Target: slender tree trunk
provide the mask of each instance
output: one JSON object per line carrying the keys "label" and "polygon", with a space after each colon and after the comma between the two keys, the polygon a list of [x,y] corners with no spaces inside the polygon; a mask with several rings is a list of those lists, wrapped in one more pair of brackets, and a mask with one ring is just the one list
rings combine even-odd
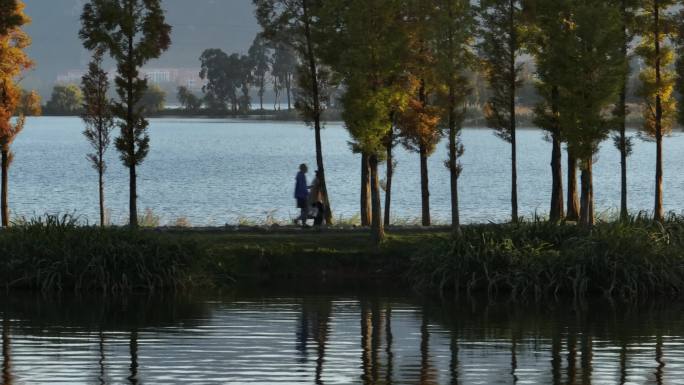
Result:
{"label": "slender tree trunk", "polygon": [[361,159],[361,184],[360,205],[361,225],[365,227],[370,226],[372,217],[371,212],[371,197],[370,174],[369,156],[365,154],[362,154]]}
{"label": "slender tree trunk", "polygon": [[8,182],[9,174],[8,176],[9,166],[9,149],[5,147],[1,150],[2,156],[1,166],[2,172],[2,176],[0,198],[1,205],[2,227],[8,228],[9,224],[9,216],[8,193]]}
{"label": "slender tree trunk", "polygon": [[[420,139],[420,144],[419,148],[420,162],[421,191],[422,221],[422,226],[431,226],[430,209],[429,175],[428,166],[428,158],[429,156],[427,147],[422,137]],[[425,81],[421,79],[421,85],[419,91],[419,99],[422,106],[427,106],[427,97],[425,87]]]}
{"label": "slender tree trunk", "polygon": [[578,194],[577,177],[577,160],[572,151],[568,148],[567,158],[568,162],[567,208],[566,219],[570,221],[578,221],[580,217],[580,202]]}
{"label": "slender tree trunk", "polygon": [[593,184],[593,161],[590,157],[588,160],[582,162],[583,164],[581,175],[581,199],[580,222],[581,226],[593,226],[595,222],[594,207]]}
{"label": "slender tree trunk", "polygon": [[431,226],[430,207],[429,177],[428,170],[428,155],[425,146],[421,145],[420,150],[420,159],[421,181],[421,188],[422,210],[422,226]]}
{"label": "slender tree trunk", "polygon": [[[551,162],[552,176],[552,188],[551,205],[549,219],[553,222],[557,222],[562,220],[564,216],[562,171],[562,154],[560,134],[560,128],[558,125],[552,133],[552,158]],[[558,117],[557,97],[558,99],[558,89],[555,85],[552,89],[552,108],[554,116]]]}
{"label": "slender tree trunk", "polygon": [[622,221],[627,220],[629,215],[628,208],[628,197],[627,174],[627,154],[626,147],[627,145],[625,128],[623,123],[620,134],[620,143],[621,147],[620,151],[621,163],[621,202],[620,217]]}
{"label": "slender tree trunk", "polygon": [[291,84],[290,75],[287,75],[288,78],[286,86],[287,98],[288,107],[288,111],[292,110],[291,109]]}
{"label": "slender tree trunk", "polygon": [[656,177],[655,196],[654,219],[660,222],[664,221],[663,199],[662,182],[663,184],[662,142],[663,138],[662,121],[662,111],[661,88],[662,80],[661,76],[660,39],[660,21],[659,2],[655,0],[654,5],[655,27],[655,54],[656,90],[657,90],[655,111],[656,109],[655,124],[655,133],[657,149],[656,160]]}
{"label": "slender tree trunk", "polygon": [[[129,166],[129,226],[132,228],[138,228],[137,205],[137,180],[135,161],[136,148],[135,137],[135,127],[133,119],[134,115],[134,101],[133,79],[130,72],[127,77],[127,117],[126,121],[127,131],[123,134],[129,136],[127,139],[129,143],[128,154],[132,163]],[[132,71],[135,67],[133,56],[134,45],[133,36],[128,37],[128,71]],[[129,12],[132,18],[133,10],[133,4],[129,3]]]}
{"label": "slender tree trunk", "polygon": [[384,220],[384,226],[389,227],[391,223],[391,203],[392,183],[394,170],[393,157],[393,135],[390,128],[389,138],[386,147],[387,162],[386,179],[385,200],[385,204],[384,211],[385,209]]}
{"label": "slender tree trunk", "polygon": [[274,111],[278,111],[279,109],[279,91],[276,86],[274,89],[274,102],[273,107]]}
{"label": "slender tree trunk", "polygon": [[99,171],[98,169],[99,202],[100,224],[101,228],[105,226],[105,217],[104,194],[104,179],[103,174],[104,172],[101,168]]}
{"label": "slender tree trunk", "polygon": [[515,18],[515,7],[514,0],[510,0],[509,9],[510,54],[509,61],[509,70],[511,74],[509,81],[511,90],[509,103],[510,125],[511,144],[512,186],[511,193],[512,215],[512,222],[517,223],[519,219],[518,216],[517,165],[516,120],[516,105],[515,101],[516,95],[516,73],[515,63],[517,47],[517,38]]}
{"label": "slender tree trunk", "polygon": [[623,39],[622,52],[624,63],[624,74],[623,74],[618,107],[618,115],[620,120],[619,125],[619,147],[621,162],[621,193],[620,218],[624,221],[628,219],[628,205],[627,200],[628,196],[627,175],[627,159],[628,155],[627,148],[626,126],[627,108],[626,104],[627,90],[627,86],[630,68],[628,57],[628,50],[629,40],[627,28],[628,19],[627,12],[627,0],[622,0],[621,9],[623,27],[622,25]]}
{"label": "slender tree trunk", "polygon": [[138,223],[137,197],[137,183],[136,166],[134,165],[129,167],[129,204],[130,212],[129,210],[130,222],[130,226],[133,228],[137,228],[139,224]]}
{"label": "slender tree trunk", "polygon": [[325,211],[325,220],[328,225],[333,224],[332,213],[327,188],[322,151],[321,128],[321,106],[318,79],[318,74],[312,40],[310,26],[309,12],[308,8],[309,0],[303,0],[302,3],[306,45],[306,51],[311,80],[311,87],[313,106],[313,118],[315,135],[317,168],[319,173],[320,190],[324,201]]}
{"label": "slender tree trunk", "polygon": [[460,221],[458,195],[458,181],[459,177],[457,139],[455,108],[455,93],[454,86],[450,84],[449,91],[449,110],[448,119],[449,141],[449,162],[451,206],[452,228],[454,233],[460,233]]}
{"label": "slender tree trunk", "polygon": [[382,212],[378,171],[378,159],[377,155],[373,154],[369,156],[369,160],[371,173],[372,217],[372,236],[375,242],[379,245],[384,240],[385,236],[384,227],[382,217]]}

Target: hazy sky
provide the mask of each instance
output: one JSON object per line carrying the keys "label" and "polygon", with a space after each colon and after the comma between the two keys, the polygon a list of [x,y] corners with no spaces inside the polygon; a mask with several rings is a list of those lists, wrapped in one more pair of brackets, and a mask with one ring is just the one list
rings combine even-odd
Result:
{"label": "hazy sky", "polygon": [[[172,47],[159,60],[149,64],[151,66],[166,67],[197,67],[199,72],[199,56],[205,48],[220,48],[227,52],[246,52],[259,27],[255,19],[251,0],[162,0],[163,7],[167,10],[167,22],[173,26]],[[30,55],[36,62],[36,69],[24,80],[26,88],[39,88],[43,93],[52,87],[57,75],[71,69],[85,68],[89,59],[89,53],[83,49],[77,34],[80,26],[79,17],[85,0],[24,0],[26,4],[26,13],[34,20],[26,29],[33,39],[33,44],[29,51]]]}

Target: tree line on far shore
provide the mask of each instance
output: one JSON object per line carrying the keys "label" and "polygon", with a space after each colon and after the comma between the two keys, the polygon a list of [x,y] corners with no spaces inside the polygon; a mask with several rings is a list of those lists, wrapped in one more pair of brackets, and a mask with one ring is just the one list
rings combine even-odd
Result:
{"label": "tree line on far shore", "polygon": [[[362,224],[371,227],[375,240],[382,241],[390,216],[394,148],[399,144],[420,155],[422,225],[431,225],[428,160],[444,137],[447,141],[453,229],[459,233],[458,183],[462,168],[460,159],[465,150],[460,136],[470,98],[476,86],[473,73],[485,80],[489,89],[483,110],[488,124],[511,148],[511,220],[519,221],[517,189],[517,122],[518,98],[523,87],[523,60],[533,59],[537,99],[534,109],[535,124],[546,132],[552,148],[550,156],[552,174],[549,219],[555,222],[569,219],[587,227],[594,224],[593,167],[600,143],[611,137],[621,154],[621,218],[627,218],[627,163],[634,137],[627,134],[628,86],[634,74],[630,61],[637,56],[642,62],[637,90],[644,121],[638,136],[656,144],[654,220],[663,221],[663,141],[684,114],[675,99],[684,92],[684,24],[683,0],[409,0],[253,0],[262,30],[247,55],[229,54],[215,48],[202,52],[200,76],[206,80],[202,99],[185,89],[178,90],[186,109],[207,105],[236,114],[246,112],[251,104],[249,88],[256,84],[262,109],[267,75],[271,77],[314,132],[317,170],[328,224],[333,221],[326,183],[322,140],[323,112],[336,102],[351,139],[351,150],[361,155],[360,207]],[[93,52],[93,60],[80,88],[85,134],[95,150],[89,157],[100,176],[101,187],[105,165],[102,156],[109,146],[111,130],[118,125],[121,134],[112,140],[130,174],[130,225],[137,226],[137,168],[144,160],[150,147],[146,117],[152,110],[144,102],[150,88],[139,70],[145,63],[160,56],[171,44],[171,31],[159,0],[90,0],[84,4],[80,37],[85,47]],[[21,93],[16,80],[32,64],[24,52],[30,41],[21,28],[27,21],[21,0],[1,0],[8,12],[0,14],[0,48],[3,94],[0,104],[0,143],[2,147],[3,223],[6,223],[6,173],[11,158],[9,146],[23,126],[24,114],[35,101],[35,93]],[[117,64],[114,101],[107,96],[109,81],[101,66],[103,55],[109,55]],[[381,200],[380,165],[387,166],[384,209]],[[565,180],[561,159],[563,146],[567,146],[568,168]],[[73,87],[58,91],[71,101],[78,92]]]}

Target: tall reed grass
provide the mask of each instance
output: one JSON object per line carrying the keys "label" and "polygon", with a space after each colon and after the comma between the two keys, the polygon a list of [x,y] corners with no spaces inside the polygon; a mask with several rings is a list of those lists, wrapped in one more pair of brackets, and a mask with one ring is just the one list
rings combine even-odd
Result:
{"label": "tall reed grass", "polygon": [[46,292],[67,290],[117,292],[188,286],[194,281],[193,264],[202,254],[202,250],[192,242],[178,240],[148,231],[134,231],[123,228],[113,228],[81,227],[72,215],[48,216],[27,221],[0,232],[0,287],[13,288],[38,289]]}
{"label": "tall reed grass", "polygon": [[583,298],[592,293],[627,299],[654,296],[677,296],[684,293],[684,218],[671,216],[662,225],[639,215],[625,222],[600,223],[591,229],[569,224],[555,224],[538,220],[519,224],[467,226],[463,228],[462,235],[447,241],[435,242],[413,257],[407,275],[416,287],[435,289],[443,293],[469,293],[482,290],[490,294],[507,293],[514,297],[536,297],[567,295]]}

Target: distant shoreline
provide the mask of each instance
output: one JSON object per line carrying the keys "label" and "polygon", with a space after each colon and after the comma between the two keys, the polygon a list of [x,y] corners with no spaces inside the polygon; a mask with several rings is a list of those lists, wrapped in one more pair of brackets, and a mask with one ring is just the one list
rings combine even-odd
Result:
{"label": "distant shoreline", "polygon": [[[213,119],[219,120],[226,119],[253,121],[296,122],[301,122],[301,117],[295,109],[287,110],[254,110],[247,114],[215,113],[204,111],[192,112],[175,109],[167,109],[154,113],[147,114],[147,118],[156,119],[162,118]],[[472,112],[470,117],[466,119],[463,128],[476,128],[489,129],[483,116],[473,116]],[[523,129],[538,128],[534,123],[532,114],[525,113],[517,116],[518,128]],[[341,114],[341,110],[336,109],[324,111],[322,120],[329,123],[344,123]],[[640,118],[632,117],[627,121],[627,127],[629,131],[636,131],[643,124]],[[72,117],[76,118],[81,117],[77,114],[69,113],[69,114],[45,112],[40,116],[49,117]]]}

